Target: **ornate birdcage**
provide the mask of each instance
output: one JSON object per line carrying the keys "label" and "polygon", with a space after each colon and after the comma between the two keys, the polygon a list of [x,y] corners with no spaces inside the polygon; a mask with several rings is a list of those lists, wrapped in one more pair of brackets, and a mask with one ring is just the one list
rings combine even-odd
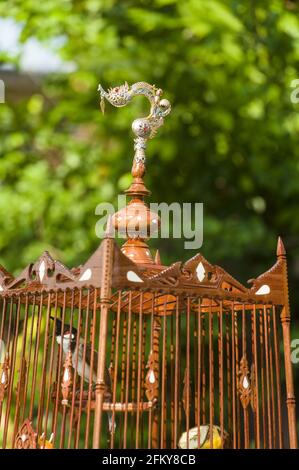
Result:
{"label": "ornate birdcage", "polygon": [[[135,155],[132,170],[133,181],[127,192],[129,203],[109,220],[105,237],[98,248],[83,265],[70,269],[44,252],[38,260],[28,266],[15,278],[1,266],[0,273],[1,318],[0,325],[0,440],[3,448],[232,448],[277,448],[297,446],[294,390],[290,352],[290,311],[289,307],[286,254],[282,241],[278,240],[276,262],[271,269],[251,281],[251,287],[245,287],[219,266],[212,265],[200,253],[187,261],[163,266],[158,252],[153,260],[147,241],[154,228],[159,226],[159,216],[150,211],[144,202],[149,193],[144,183],[146,143],[156,132],[171,109],[169,101],[161,98],[162,91],[145,83],[138,83],[131,86],[126,85],[106,91],[100,86],[102,110],[105,98],[114,106],[123,107],[136,95],[146,95],[151,105],[149,117],[133,121]],[[128,238],[120,249],[114,238],[114,230]]]}

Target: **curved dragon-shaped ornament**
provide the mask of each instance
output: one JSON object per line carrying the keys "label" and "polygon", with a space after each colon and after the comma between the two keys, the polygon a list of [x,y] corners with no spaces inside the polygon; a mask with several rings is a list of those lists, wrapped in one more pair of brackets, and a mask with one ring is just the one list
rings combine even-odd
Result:
{"label": "curved dragon-shaped ornament", "polygon": [[160,99],[163,91],[155,86],[144,82],[139,82],[130,86],[126,83],[118,87],[110,88],[106,92],[100,84],[97,90],[100,92],[101,100],[101,109],[104,114],[104,110],[105,98],[115,107],[122,107],[130,103],[133,97],[141,95],[145,96],[149,101],[151,106],[149,116],[135,119],[132,124],[132,129],[136,137],[134,139],[134,148],[135,152],[134,163],[136,164],[140,163],[145,164],[145,151],[147,140],[155,136],[157,129],[163,125],[165,116],[169,114],[171,110],[170,102],[166,99]]}

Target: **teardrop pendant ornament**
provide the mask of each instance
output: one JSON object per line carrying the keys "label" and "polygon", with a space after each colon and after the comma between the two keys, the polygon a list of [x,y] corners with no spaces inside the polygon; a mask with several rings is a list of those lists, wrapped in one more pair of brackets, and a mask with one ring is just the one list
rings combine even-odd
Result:
{"label": "teardrop pendant ornament", "polygon": [[158,398],[158,379],[156,369],[156,364],[154,359],[154,355],[152,351],[150,351],[147,364],[148,371],[146,375],[145,382],[145,392],[147,399],[151,402]]}
{"label": "teardrop pendant ornament", "polygon": [[252,388],[252,381],[251,379],[247,360],[245,356],[244,355],[241,359],[239,369],[238,376],[239,374],[238,387],[238,393],[240,397],[240,400],[244,409],[246,409],[249,404],[251,400],[253,391]]}
{"label": "teardrop pendant ornament", "polygon": [[61,402],[64,406],[68,405],[69,401],[69,396],[70,390],[72,383],[72,355],[71,351],[69,351],[66,357],[65,363],[64,364],[64,368],[62,381],[61,386],[62,392],[62,396],[63,398]]}

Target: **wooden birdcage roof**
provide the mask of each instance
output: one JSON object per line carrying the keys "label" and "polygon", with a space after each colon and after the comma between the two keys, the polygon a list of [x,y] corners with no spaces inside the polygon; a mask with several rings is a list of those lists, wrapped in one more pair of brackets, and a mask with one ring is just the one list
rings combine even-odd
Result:
{"label": "wooden birdcage roof", "polygon": [[[114,243],[114,256],[112,282],[113,288],[146,291],[166,292],[176,295],[191,293],[197,296],[203,296],[234,300],[279,304],[283,303],[283,266],[285,255],[280,253],[275,264],[267,271],[256,278],[250,280],[251,287],[246,287],[227,272],[221,267],[210,263],[199,253],[184,263],[176,262],[167,267],[159,264],[144,264],[136,263],[123,254],[115,241]],[[102,278],[102,243],[84,264],[70,269],[58,260],[53,259],[46,250],[36,262],[29,264],[18,276],[14,277],[4,268],[0,265],[0,296],[13,293],[33,292],[88,288],[101,288]],[[283,242],[279,238],[279,246]]]}

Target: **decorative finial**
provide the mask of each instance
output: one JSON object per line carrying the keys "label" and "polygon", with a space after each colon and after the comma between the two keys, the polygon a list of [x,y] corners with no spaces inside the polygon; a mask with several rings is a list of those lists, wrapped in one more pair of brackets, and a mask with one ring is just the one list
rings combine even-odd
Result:
{"label": "decorative finial", "polygon": [[277,250],[276,252],[277,256],[284,256],[285,258],[286,254],[286,251],[282,240],[280,236],[278,238],[277,246]]}
{"label": "decorative finial", "polygon": [[126,207],[114,214],[107,227],[112,225],[116,230],[116,232],[127,239],[121,249],[126,256],[136,263],[145,264],[154,264],[150,250],[146,242],[154,231],[158,230],[160,223],[159,216],[155,213],[151,212],[145,203],[143,199],[151,193],[146,187],[143,179],[146,169],[146,164],[145,152],[147,141],[155,136],[157,129],[163,125],[165,116],[169,114],[171,110],[171,106],[168,100],[161,98],[162,90],[145,82],[139,82],[130,86],[126,83],[117,87],[111,88],[106,92],[100,84],[98,88],[101,99],[101,109],[104,113],[104,104],[106,98],[114,107],[122,107],[130,103],[133,97],[141,95],[145,96],[150,102],[150,111],[149,116],[135,119],[132,124],[132,129],[135,135],[134,142],[134,148],[135,152],[132,169],[133,181],[129,189],[124,192],[132,198]]}
{"label": "decorative finial", "polygon": [[126,83],[118,87],[110,88],[107,93],[102,87],[100,83],[97,90],[100,91],[101,100],[100,104],[102,112],[104,112],[105,98],[115,107],[122,107],[130,103],[134,96],[144,95],[149,101],[151,106],[149,116],[135,119],[132,124],[132,129],[136,137],[134,139],[134,147],[135,153],[132,171],[133,178],[143,178],[145,171],[145,152],[147,140],[154,137],[159,127],[163,125],[165,116],[169,114],[171,110],[170,102],[166,99],[160,99],[163,91],[155,86],[144,82],[139,82],[130,86]]}

